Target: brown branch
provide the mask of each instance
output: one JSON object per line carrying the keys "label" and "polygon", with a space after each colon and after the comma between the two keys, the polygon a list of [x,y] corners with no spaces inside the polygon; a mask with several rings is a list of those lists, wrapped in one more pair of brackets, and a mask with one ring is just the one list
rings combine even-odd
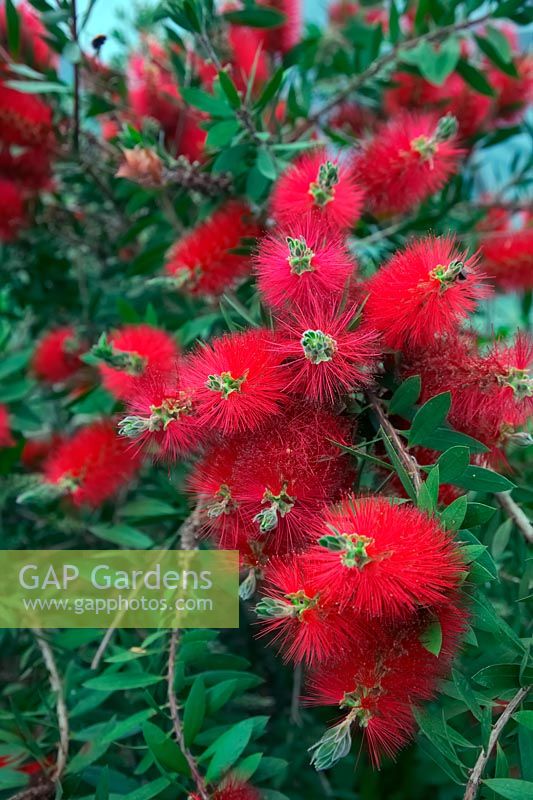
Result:
{"label": "brown branch", "polygon": [[64,694],[64,689],[52,649],[44,637],[42,629],[36,628],[33,630],[45,664],[48,670],[51,688],[56,695],[56,710],[59,732],[59,741],[57,755],[54,769],[51,779],[57,783],[60,779],[65,769],[67,761],[69,748],[69,727],[68,712]]}
{"label": "brown branch", "polygon": [[311,128],[326,114],[332,110],[352,93],[359,89],[370,80],[378,75],[383,68],[395,62],[402,53],[414,48],[424,41],[428,43],[438,41],[447,36],[482,24],[493,16],[491,11],[474,20],[468,20],[459,23],[455,23],[403,41],[394,46],[390,51],[375,61],[365,70],[352,78],[344,88],[315,112],[309,116],[301,126],[289,137],[288,141],[294,141]]}
{"label": "brown branch", "polygon": [[10,797],[9,800],[43,800],[54,797],[56,792],[56,788],[54,783],[48,780],[46,780],[38,784],[15,794]]}
{"label": "brown branch", "polygon": [[474,767],[471,772],[466,788],[463,800],[474,800],[478,792],[484,770],[500,736],[505,726],[515,711],[526,697],[532,686],[528,686],[520,689],[508,704],[494,725],[492,729],[486,751],[482,749]]}
{"label": "brown branch", "polygon": [[203,800],[209,800],[209,796],[204,779],[199,769],[195,759],[185,743],[183,730],[176,695],[174,689],[174,682],[176,663],[176,655],[179,632],[177,629],[172,629],[170,639],[167,677],[168,699],[174,734],[176,740],[187,762],[199,796]]}
{"label": "brown branch", "polygon": [[500,492],[495,494],[496,499],[511,520],[512,519],[522,534],[529,543],[533,543],[533,526],[524,512],[512,498],[510,492]]}
{"label": "brown branch", "polygon": [[412,481],[417,494],[422,485],[422,478],[416,461],[409,453],[398,433],[388,418],[383,409],[381,402],[373,392],[367,390],[367,395],[370,405],[378,417],[381,426],[391,440],[399,458]]}
{"label": "brown branch", "polygon": [[108,628],[99,645],[92,660],[91,665],[91,670],[97,670],[99,666],[103,656],[116,630],[115,626]]}

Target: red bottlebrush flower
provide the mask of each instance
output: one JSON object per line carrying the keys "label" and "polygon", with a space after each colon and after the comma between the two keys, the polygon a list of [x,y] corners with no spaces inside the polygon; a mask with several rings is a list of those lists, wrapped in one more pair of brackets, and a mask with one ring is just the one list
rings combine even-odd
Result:
{"label": "red bottlebrush flower", "polygon": [[482,238],[480,245],[480,249],[488,278],[499,287],[505,290],[525,290],[533,288],[533,214],[527,214],[521,215],[521,227],[514,227],[512,214],[503,209],[491,209],[479,227],[482,232],[487,232],[487,236]]}
{"label": "red bottlebrush flower", "polygon": [[369,25],[381,24],[384,30],[387,31],[389,22],[387,10],[379,7],[366,7],[357,2],[350,0],[339,0],[330,6],[328,10],[330,22],[336,25],[343,26],[351,19],[358,16]]}
{"label": "red bottlebrush flower", "polygon": [[455,145],[454,136],[457,122],[448,115],[439,120],[432,114],[403,114],[382,126],[365,146],[363,152],[356,160],[354,169],[357,180],[365,188],[367,204],[377,214],[401,213],[411,209],[442,188],[451,176],[458,171],[459,158],[464,152]]}
{"label": "red bottlebrush flower", "polygon": [[43,469],[43,477],[46,483],[57,489],[60,494],[68,497],[77,506],[87,505],[97,507],[110,497],[136,473],[140,463],[139,458],[124,440],[117,435],[110,423],[105,421],[92,424],[79,430],[61,444],[48,458]]}
{"label": "red bottlebrush flower", "polygon": [[265,592],[255,609],[261,621],[263,635],[271,634],[284,660],[305,661],[309,664],[317,664],[335,655],[347,645],[351,626],[348,619],[339,615],[334,599],[327,594],[318,591],[314,578],[306,567],[305,554],[291,554],[283,558],[272,559],[266,571]]}
{"label": "red bottlebrush flower", "polygon": [[338,106],[328,121],[329,127],[335,130],[339,130],[355,138],[360,138],[370,133],[374,133],[377,127],[379,121],[375,112],[371,109],[364,106],[353,103],[344,103]]}
{"label": "red bottlebrush flower", "polygon": [[316,529],[319,537],[318,542],[310,551],[309,562],[314,571],[316,585],[322,590],[329,589],[342,607],[348,606],[358,613],[388,618],[401,618],[413,613],[420,606],[425,607],[443,602],[450,591],[456,586],[461,563],[459,555],[450,536],[443,531],[435,520],[413,507],[393,504],[386,499],[378,497],[360,498],[348,497],[338,505],[325,510]]}
{"label": "red bottlebrush flower", "polygon": [[212,800],[260,800],[260,792],[253,786],[245,782],[240,780],[236,777],[230,777],[222,784],[216,788],[212,796]]}
{"label": "red bottlebrush flower", "polygon": [[507,122],[516,122],[520,120],[533,99],[533,57],[529,54],[514,58],[514,63],[518,73],[517,78],[494,68],[490,68],[488,78],[491,85],[496,92],[496,97],[494,113],[497,119]]}
{"label": "red bottlebrush flower", "polygon": [[19,186],[12,181],[0,177],[0,202],[2,206],[2,212],[0,218],[0,242],[8,242],[15,239],[20,229],[23,225],[25,221],[25,208],[23,195]]}
{"label": "red bottlebrush flower", "polygon": [[0,176],[16,182],[20,186],[27,190],[36,191],[49,188],[51,184],[51,167],[50,154],[44,149],[33,147],[14,154],[11,149],[0,147]]}
{"label": "red bottlebrush flower", "polygon": [[468,138],[479,132],[489,120],[492,107],[492,99],[475,91],[456,73],[452,73],[441,86],[435,86],[419,76],[408,73],[395,73],[392,77],[393,86],[386,90],[384,97],[385,111],[391,116],[403,111],[419,109],[425,111],[432,110],[441,114],[452,114],[458,121],[459,133],[462,138]]}
{"label": "red bottlebrush flower", "polygon": [[31,439],[26,441],[22,450],[20,458],[21,463],[26,469],[34,471],[38,469],[53,449],[58,447],[62,440],[57,434],[50,437],[35,439]]}
{"label": "red bottlebrush flower", "polygon": [[301,36],[302,22],[302,5],[301,0],[261,0],[260,4],[268,6],[277,10],[285,15],[285,21],[279,26],[269,29],[264,32],[264,39],[267,50],[274,53],[278,52],[284,54],[294,47],[299,41]]}
{"label": "red bottlebrush flower", "polygon": [[402,251],[396,253],[366,284],[370,294],[365,310],[367,320],[371,326],[380,332],[386,345],[394,349],[425,346],[434,341],[436,336],[453,332],[461,321],[475,308],[476,301],[487,294],[488,290],[481,283],[484,277],[477,269],[477,257],[467,258],[465,253],[458,252],[453,238],[428,236],[410,244]]}
{"label": "red bottlebrush flower", "polygon": [[246,543],[244,522],[239,503],[236,498],[239,484],[239,472],[236,466],[250,439],[247,432],[214,443],[194,466],[188,482],[188,488],[195,496],[200,508],[200,519],[204,534],[214,538],[221,549],[241,549],[242,543]]}
{"label": "red bottlebrush flower", "polygon": [[199,427],[206,432],[217,431],[227,434],[256,428],[281,410],[286,380],[280,358],[273,349],[269,332],[265,330],[253,330],[246,332],[226,335],[200,347],[184,363],[183,385],[193,390]]}
{"label": "red bottlebrush flower", "polygon": [[133,440],[139,449],[150,452],[154,457],[172,461],[198,445],[199,435],[191,393],[181,389],[179,377],[170,365],[164,373],[151,368],[136,381],[131,394],[126,400],[128,414],[119,421],[119,435]]}
{"label": "red bottlebrush flower", "polygon": [[253,220],[247,206],[237,201],[230,201],[223,205],[206,220],[200,223],[191,231],[180,238],[170,251],[165,268],[167,274],[175,279],[177,286],[183,291],[196,296],[204,296],[219,295],[249,273],[251,268],[251,260],[249,256],[232,252],[242,246],[242,240],[256,238],[259,234],[260,228]]}
{"label": "red bottlebrush flower", "polygon": [[274,551],[281,554],[309,543],[315,518],[326,500],[338,497],[348,489],[353,479],[353,473],[348,459],[334,442],[345,444],[350,440],[347,421],[324,411],[304,408],[293,408],[260,430],[242,451],[234,470],[232,494],[246,523],[247,538],[268,542]]}
{"label": "red bottlebrush flower", "polygon": [[286,367],[288,374],[286,385],[288,391],[299,394],[319,403],[334,403],[339,396],[371,382],[373,369],[377,354],[376,334],[364,325],[352,331],[351,326],[356,316],[356,308],[349,308],[341,312],[336,304],[316,305],[309,309],[296,311],[290,320],[280,320],[280,332],[275,346],[283,358],[288,360]]}
{"label": "red bottlebrush flower", "polygon": [[42,148],[49,145],[52,133],[52,112],[50,107],[36,95],[17,91],[8,87],[0,80],[0,124],[2,141],[4,145],[30,146]]}
{"label": "red bottlebrush flower", "polygon": [[316,303],[327,303],[331,298],[340,298],[350,276],[355,274],[356,265],[348,253],[340,235],[324,226],[315,216],[307,215],[261,240],[256,263],[259,288],[269,306],[279,308],[289,305],[306,308]]}
{"label": "red bottlebrush flower", "polygon": [[[20,27],[18,53],[10,53],[14,59],[43,71],[55,66],[57,62],[57,56],[48,45],[45,39],[47,32],[37,11],[28,3],[24,0],[17,4],[17,11]],[[0,42],[4,48],[9,48],[9,42],[7,34],[6,7],[3,3],[0,7]]]}
{"label": "red bottlebrush flower", "polygon": [[4,404],[0,404],[0,448],[7,448],[15,445],[15,441],[11,433],[8,409]]}
{"label": "red bottlebrush flower", "polygon": [[425,350],[412,355],[404,364],[404,374],[420,374],[422,379],[422,402],[443,391],[450,391],[452,398],[449,420],[453,427],[477,439],[490,448],[495,448],[526,421],[533,412],[533,382],[530,376],[533,357],[533,341],[521,333],[513,345],[508,346],[497,342],[486,355],[479,354],[471,340],[464,337],[449,337],[439,340]]}
{"label": "red bottlebrush flower", "polygon": [[264,50],[263,38],[260,31],[242,26],[230,25],[228,29],[228,37],[231,54],[230,66],[234,82],[239,90],[246,92],[250,80],[253,76],[252,88],[255,93],[265,84],[269,77],[270,69]]}
{"label": "red bottlebrush flower", "polygon": [[318,149],[313,152],[302,156],[289,166],[274,187],[271,206],[272,213],[278,223],[284,224],[303,214],[312,213],[332,227],[345,230],[350,228],[358,221],[362,209],[363,193],[355,181],[350,165],[332,160],[323,149]]}
{"label": "red bottlebrush flower", "polygon": [[78,357],[86,350],[86,346],[79,338],[74,328],[70,326],[64,326],[53,330],[44,335],[36,347],[32,361],[32,368],[38,378],[46,382],[57,383],[65,381],[72,377],[84,365]]}
{"label": "red bottlebrush flower", "polygon": [[100,363],[99,367],[103,384],[108,391],[119,399],[131,397],[139,382],[139,378],[149,370],[158,372],[167,373],[173,369],[178,358],[179,353],[177,344],[171,335],[165,331],[147,324],[125,325],[112,334],[109,341],[111,353],[109,363]]}

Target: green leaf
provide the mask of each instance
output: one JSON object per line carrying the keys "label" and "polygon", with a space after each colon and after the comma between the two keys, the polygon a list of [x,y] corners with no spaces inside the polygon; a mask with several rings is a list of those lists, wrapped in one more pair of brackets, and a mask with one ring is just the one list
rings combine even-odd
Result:
{"label": "green leaf", "polygon": [[456,70],[467,83],[479,93],[486,95],[491,97],[495,95],[495,91],[491,86],[482,72],[467,61],[461,57],[457,65]]}
{"label": "green leaf", "polygon": [[530,730],[533,730],[533,710],[523,710],[514,714],[513,717],[520,725],[524,725],[526,727]]}
{"label": "green leaf", "polygon": [[477,700],[476,695],[469,682],[462,673],[455,669],[452,670],[452,675],[455,687],[470,710],[476,719],[480,720],[482,716],[482,710]]}
{"label": "green leaf", "polygon": [[231,679],[229,680],[223,681],[210,688],[207,694],[207,706],[210,714],[213,714],[225,705],[233,695],[239,684],[236,679]]}
{"label": "green leaf", "polygon": [[415,502],[417,501],[416,490],[410,477],[399,458],[393,445],[384,430],[380,427],[380,432],[386,451],[393,466],[396,471],[401,482],[409,497]]}
{"label": "green leaf", "polygon": [[234,110],[240,108],[241,104],[241,99],[236,87],[231,78],[226,71],[222,70],[218,74],[218,78],[221,87],[230,105]]}
{"label": "green leaf", "polygon": [[437,464],[430,472],[426,480],[421,486],[418,492],[417,504],[419,508],[430,513],[434,512],[438,504],[439,484],[439,468]]}
{"label": "green leaf", "polygon": [[7,34],[8,49],[15,58],[19,55],[20,45],[20,21],[18,12],[12,0],[5,0],[5,7]]}
{"label": "green leaf", "polygon": [[24,81],[10,80],[5,82],[5,85],[22,93],[34,94],[49,93],[63,94],[70,93],[70,87],[61,83],[49,81]]}
{"label": "green leaf", "polygon": [[488,448],[484,445],[471,437],[465,434],[455,431],[448,427],[441,427],[439,426],[431,433],[423,438],[419,444],[425,447],[440,451],[444,451],[453,446],[465,446],[475,453],[487,452]]}
{"label": "green leaf", "polygon": [[450,37],[437,47],[433,47],[427,44],[417,55],[417,64],[423,76],[431,83],[437,85],[442,85],[446,79],[454,70],[458,62],[460,55],[460,44],[457,37]]}
{"label": "green leaf", "polygon": [[212,149],[218,149],[227,145],[230,144],[233,139],[239,131],[239,124],[237,120],[233,119],[229,119],[227,120],[219,121],[212,125],[209,129],[206,141],[207,146]]}
{"label": "green leaf", "polygon": [[[475,673],[473,678],[476,682],[485,687],[499,692],[514,689],[521,685],[518,664],[496,664],[484,668]],[[523,685],[527,685],[532,682],[533,677],[531,667],[526,673],[522,682]]]}
{"label": "green leaf", "polygon": [[146,549],[150,548],[154,545],[154,541],[146,534],[126,524],[109,525],[101,523],[90,527],[91,533],[101,539],[111,542],[127,549]]}
{"label": "green leaf", "polygon": [[467,495],[462,495],[455,500],[442,511],[440,515],[440,524],[447,530],[455,531],[459,529],[464,520],[467,509]]}
{"label": "green leaf", "polygon": [[507,519],[500,525],[494,534],[491,547],[491,551],[493,558],[498,559],[503,556],[508,545],[513,526],[513,519]]}
{"label": "green leaf", "polygon": [[0,378],[2,380],[25,367],[28,363],[33,351],[33,348],[27,348],[22,351],[9,355],[2,359],[0,366]]}
{"label": "green leaf", "polygon": [[277,170],[276,163],[267,147],[259,147],[256,164],[261,174],[269,180],[274,181],[277,177]]}
{"label": "green leaf", "polygon": [[389,39],[392,44],[396,44],[399,40],[401,34],[400,21],[400,16],[396,5],[395,0],[391,0],[389,16]]}
{"label": "green leaf", "polygon": [[508,800],[533,800],[533,782],[518,779],[500,778],[494,778],[492,779],[486,779],[482,782],[485,786],[493,791],[498,795]]}
{"label": "green leaf", "polygon": [[422,632],[419,637],[420,642],[424,648],[434,655],[439,656],[442,646],[442,630],[441,625],[438,619],[434,619]]}
{"label": "green leaf", "polygon": [[463,488],[479,492],[490,492],[494,493],[508,491],[516,487],[515,485],[505,477],[488,469],[472,465],[467,467],[461,476],[454,480],[454,484]]}
{"label": "green leaf", "polygon": [[416,413],[409,433],[408,440],[410,445],[421,444],[427,436],[433,432],[438,426],[444,422],[449,411],[451,403],[451,396],[450,392],[445,392],[428,400]]}
{"label": "green leaf", "polygon": [[496,509],[493,507],[485,504],[472,502],[467,504],[466,514],[461,527],[468,528],[475,527],[486,522],[495,513]]}
{"label": "green leaf", "polygon": [[263,110],[269,102],[277,93],[281,87],[284,75],[284,70],[282,66],[276,70],[274,74],[267,83],[255,105],[255,109],[259,111]]}
{"label": "green leaf", "polygon": [[226,12],[221,16],[232,24],[255,28],[273,28],[278,27],[284,23],[286,19],[286,15],[271,7],[250,5],[241,10],[231,11]]}
{"label": "green leaf", "polygon": [[263,757],[263,753],[255,753],[245,758],[238,764],[234,770],[241,780],[248,781],[256,772],[260,764]]}
{"label": "green leaf", "polygon": [[183,88],[181,91],[184,99],[187,103],[215,117],[227,117],[232,116],[232,110],[224,100],[199,89],[195,88]]}
{"label": "green leaf", "polygon": [[416,375],[408,378],[398,387],[392,396],[389,405],[389,413],[401,415],[415,405],[420,395],[421,387],[421,381],[420,376]]}
{"label": "green leaf", "polygon": [[95,800],[109,800],[109,769],[107,765],[102,770],[95,791]]}
{"label": "green leaf", "polygon": [[[461,542],[468,542],[467,547],[463,547],[463,550],[469,551],[471,555],[471,560],[475,560],[485,571],[489,580],[498,580],[498,569],[486,546],[480,543],[478,539],[468,530],[463,530],[460,535]],[[475,553],[473,550],[474,546],[476,549]]]}
{"label": "green leaf", "polygon": [[174,516],[176,513],[176,509],[167,503],[158,499],[152,498],[140,498],[127,504],[120,509],[120,516],[135,519],[148,519],[166,516]]}
{"label": "green leaf", "polygon": [[454,446],[442,453],[437,462],[439,469],[441,483],[453,483],[455,479],[463,474],[470,461],[470,452],[468,448],[463,446]]}
{"label": "green leaf", "polygon": [[86,688],[101,691],[123,691],[133,689],[148,687],[160,682],[164,677],[141,672],[131,673],[115,673],[104,674],[86,681],[82,684]]}
{"label": "green leaf", "polygon": [[128,792],[127,796],[127,800],[151,800],[156,797],[170,785],[170,781],[166,777],[161,777],[145,785],[136,791]]}
{"label": "green leaf", "polygon": [[[502,48],[489,38],[485,38],[479,35],[475,35],[475,39],[479,48],[496,67],[501,71],[513,77],[518,77],[518,72],[514,64],[511,59],[506,56],[510,54],[510,48],[506,38],[502,33],[501,37],[507,45],[507,48]],[[492,33],[496,33],[495,28]]]}
{"label": "green leaf", "polygon": [[206,779],[209,783],[220,779],[225,772],[236,762],[247,746],[251,738],[254,727],[253,719],[247,719],[238,723],[222,734],[201,756],[202,761],[211,756],[211,760],[206,773]]}
{"label": "green leaf", "polygon": [[151,722],[146,722],[143,726],[143,735],[147,744],[155,759],[164,769],[186,775],[190,774],[189,766],[183,754],[175,741],[160,728]]}
{"label": "green leaf", "polygon": [[201,677],[197,677],[191,688],[185,704],[183,716],[183,724],[185,744],[188,747],[193,743],[197,733],[201,730],[204,719],[206,708],[206,692],[204,683]]}

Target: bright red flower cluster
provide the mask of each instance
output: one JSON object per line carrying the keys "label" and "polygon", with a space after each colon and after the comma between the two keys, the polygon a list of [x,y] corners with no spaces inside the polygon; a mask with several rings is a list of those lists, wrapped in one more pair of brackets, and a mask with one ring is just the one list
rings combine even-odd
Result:
{"label": "bright red flower cluster", "polygon": [[52,108],[36,94],[21,92],[7,86],[6,81],[14,76],[9,73],[8,59],[19,60],[35,68],[44,70],[54,66],[56,59],[45,40],[46,31],[37,12],[25,1],[16,6],[19,25],[17,53],[10,53],[10,42],[7,34],[6,7],[4,3],[0,7],[0,42],[4,56],[0,55],[0,201],[2,208],[0,223],[0,242],[14,240],[27,220],[27,201],[39,191],[51,186],[51,163],[54,146],[54,137],[52,129]]}
{"label": "bright red flower cluster", "polygon": [[480,250],[483,258],[487,276],[496,286],[504,290],[527,290],[533,288],[533,214],[526,212],[521,213],[517,219],[506,209],[494,208],[489,211],[485,219],[478,225],[481,235]]}
{"label": "bright red flower cluster", "polygon": [[87,349],[82,340],[80,340],[74,328],[70,326],[64,326],[52,330],[43,336],[36,348],[33,357],[32,364],[33,370],[38,378],[49,383],[57,383],[66,381],[75,375],[83,365],[79,357]]}
{"label": "bright red flower cluster", "polygon": [[118,436],[112,424],[108,422],[97,422],[78,430],[70,437],[66,439],[51,454],[43,466],[43,474],[44,486],[55,492],[57,496],[67,497],[75,506],[87,505],[95,507],[100,505],[133,477],[139,466],[140,460],[125,440]]}
{"label": "bright red flower cluster", "polygon": [[229,201],[218,209],[207,219],[201,222],[191,231],[180,239],[169,252],[165,268],[167,275],[173,279],[172,284],[185,293],[206,297],[219,295],[250,273],[251,262],[246,250],[260,233],[260,228],[253,219],[250,211],[245,204],[237,201]]}

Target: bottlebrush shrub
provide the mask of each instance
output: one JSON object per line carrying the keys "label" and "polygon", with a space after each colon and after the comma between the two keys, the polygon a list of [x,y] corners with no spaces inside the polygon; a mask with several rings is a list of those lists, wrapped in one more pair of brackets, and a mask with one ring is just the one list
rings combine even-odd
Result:
{"label": "bottlebrush shrub", "polygon": [[360,796],[404,800],[511,800],[531,796],[530,626],[527,613],[533,534],[531,280],[528,128],[533,76],[521,26],[531,21],[521,0],[332,3],[321,24],[304,25],[300,0],[176,1],[143,7],[131,30],[106,25],[98,3],[0,2],[0,525],[5,549],[226,549],[238,552],[241,628],[182,630],[93,629],[0,631],[0,669],[9,701],[0,714],[0,799],[37,797],[223,800],[309,800]]}

